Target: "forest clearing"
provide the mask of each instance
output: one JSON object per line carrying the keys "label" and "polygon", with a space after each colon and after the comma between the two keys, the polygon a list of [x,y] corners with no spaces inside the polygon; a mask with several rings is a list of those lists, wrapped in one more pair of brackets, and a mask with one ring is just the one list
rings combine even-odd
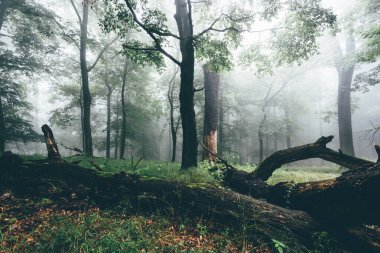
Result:
{"label": "forest clearing", "polygon": [[37,252],[46,253],[156,252],[311,253],[363,253],[380,252],[380,60],[380,2],[376,0],[184,0],[164,1],[142,0],[0,0],[0,253]]}

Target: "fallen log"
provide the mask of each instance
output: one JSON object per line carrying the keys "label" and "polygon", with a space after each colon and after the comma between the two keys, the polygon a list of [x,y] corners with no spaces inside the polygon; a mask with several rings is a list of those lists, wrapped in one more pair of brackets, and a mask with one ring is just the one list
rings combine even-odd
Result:
{"label": "fallen log", "polygon": [[320,233],[322,229],[307,213],[300,211],[294,211],[283,208],[219,187],[202,184],[192,185],[176,182],[172,182],[156,179],[149,179],[123,173],[116,174],[112,176],[101,176],[95,171],[61,161],[50,161],[46,160],[22,165],[17,167],[0,166],[0,189],[10,190],[17,196],[38,196],[54,200],[64,198],[69,200],[74,195],[79,199],[87,199],[102,207],[114,207],[126,202],[125,207],[134,211],[154,213],[158,210],[175,215],[200,217],[219,223],[227,224],[236,227],[244,228],[247,237],[257,243],[270,243],[273,238],[284,243],[296,252],[305,252],[313,248],[313,235]]}
{"label": "fallen log", "polygon": [[295,184],[290,182],[277,184],[273,186],[269,186],[264,182],[252,176],[252,174],[240,171],[233,172],[230,168],[226,183],[233,189],[239,192],[247,194],[257,198],[262,198],[273,204],[293,209],[306,211],[327,227],[329,231],[347,239],[351,247],[359,247],[356,249],[366,249],[362,252],[380,252],[380,240],[373,241],[380,238],[380,230],[371,232],[371,235],[364,233],[362,228],[360,233],[352,232],[351,227],[362,227],[365,225],[380,225],[380,204],[379,200],[380,192],[380,164],[379,163],[369,168],[354,170],[350,170],[344,173],[339,177],[335,179],[313,182]]}
{"label": "fallen log", "polygon": [[[380,164],[353,157],[329,149],[324,146],[332,140],[332,136],[320,138],[317,142],[277,152],[267,158],[259,168],[260,172],[249,173],[237,170],[232,167],[227,167],[224,176],[224,183],[235,191],[255,197],[264,199],[273,204],[293,209],[306,211],[338,234],[342,235],[346,238],[353,237],[348,241],[353,242],[368,251],[380,251],[380,241],[373,242],[376,238],[380,238],[380,230],[373,232],[371,236],[365,234],[362,228],[365,224],[380,225],[380,204],[379,200],[380,192]],[[345,172],[339,177],[335,179],[296,184],[291,182],[281,183],[271,186],[262,179],[268,179],[275,169],[288,162],[314,157],[319,157],[353,169]],[[376,150],[378,154],[380,149],[376,146]],[[353,231],[352,227],[360,227]]]}
{"label": "fallen log", "polygon": [[[380,164],[354,157],[326,148],[326,144],[332,141],[333,136],[322,137],[314,143],[296,147],[290,149],[278,151],[270,156],[258,167],[257,171],[250,173],[237,170],[232,167],[228,167],[224,174],[224,183],[238,192],[250,195],[259,198],[263,198],[272,203],[278,205],[306,211],[314,215],[340,222],[349,225],[355,225],[363,223],[376,224],[380,224],[380,216],[376,215],[380,212],[380,202],[377,200],[380,195]],[[345,172],[339,177],[335,179],[296,184],[291,182],[281,183],[271,186],[263,180],[268,178],[276,168],[285,163],[301,159],[306,159],[306,157],[329,157],[328,161],[334,161],[338,164],[354,169]],[[376,150],[380,157],[379,149],[376,145]]]}
{"label": "fallen log", "polygon": [[327,144],[332,141],[334,137],[330,136],[326,137],[323,136],[316,141],[316,142],[283,150],[277,151],[264,160],[253,173],[253,177],[260,179],[264,181],[268,180],[276,169],[280,168],[282,165],[293,162],[313,158],[319,158],[339,165],[349,169],[354,169],[372,166],[376,163],[367,160],[351,156],[344,153],[340,151],[338,152],[333,150],[326,147]]}

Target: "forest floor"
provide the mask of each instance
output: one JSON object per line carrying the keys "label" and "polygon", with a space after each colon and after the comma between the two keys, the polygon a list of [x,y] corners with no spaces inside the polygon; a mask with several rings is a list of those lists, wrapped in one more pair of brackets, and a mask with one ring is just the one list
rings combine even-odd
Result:
{"label": "forest floor", "polygon": [[[294,252],[284,243],[273,238],[270,244],[264,245],[255,245],[245,233],[244,224],[238,229],[211,223],[205,220],[185,217],[176,217],[167,213],[159,213],[152,215],[132,214],[127,211],[129,203],[123,203],[111,209],[100,209],[93,203],[77,199],[74,193],[70,199],[53,200],[46,198],[17,198],[10,192],[0,192],[0,253],[17,252],[258,252]],[[211,175],[207,169],[208,165],[200,163],[199,167],[185,172],[179,170],[179,165],[174,163],[107,159],[101,158],[87,158],[80,156],[66,157],[66,160],[88,168],[95,169],[105,175],[117,173],[123,171],[144,176],[191,183],[204,183],[219,184],[218,175]],[[339,167],[286,167],[277,171],[270,180],[271,184],[283,181],[292,181],[300,182],[327,179],[340,176]],[[246,170],[253,170],[254,166],[244,165],[239,168]],[[38,159],[38,157],[22,157],[26,160]],[[316,238],[316,243],[327,238]],[[324,250],[312,252],[329,252]]]}

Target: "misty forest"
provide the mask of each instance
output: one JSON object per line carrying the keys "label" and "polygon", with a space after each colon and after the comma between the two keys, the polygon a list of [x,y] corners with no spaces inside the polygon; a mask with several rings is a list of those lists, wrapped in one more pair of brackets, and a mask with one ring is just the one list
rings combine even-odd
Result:
{"label": "misty forest", "polygon": [[297,253],[380,252],[380,84],[380,0],[159,0],[0,0],[0,253],[21,252],[84,252],[176,252]]}

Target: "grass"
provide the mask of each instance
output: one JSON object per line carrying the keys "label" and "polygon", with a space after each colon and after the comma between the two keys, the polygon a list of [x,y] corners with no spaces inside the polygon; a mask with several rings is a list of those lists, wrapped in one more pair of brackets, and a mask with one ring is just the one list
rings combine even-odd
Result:
{"label": "grass", "polygon": [[[101,210],[95,207],[84,210],[61,209],[59,203],[43,204],[38,200],[17,199],[9,195],[6,200],[0,204],[4,215],[0,219],[1,226],[0,235],[0,252],[70,253],[85,252],[101,253],[106,252],[129,252],[133,253],[152,252],[241,252],[242,248],[255,248],[252,244],[243,242],[240,238],[234,236],[228,227],[221,227],[199,219],[192,219],[181,217],[166,217],[159,215],[144,216],[136,215],[129,215],[113,210]],[[256,249],[267,247],[258,245]]]}
{"label": "grass", "polygon": [[171,181],[179,181],[189,183],[211,183],[215,182],[215,178],[208,172],[209,164],[204,162],[199,163],[199,166],[195,168],[191,168],[187,170],[180,170],[180,163],[175,163],[159,161],[147,161],[143,160],[139,161],[126,160],[108,159],[97,157],[90,158],[82,156],[73,156],[65,158],[66,161],[78,163],[81,166],[92,169],[101,168],[100,174],[107,175],[121,172],[132,173],[146,177],[159,178]]}
{"label": "grass", "polygon": [[[101,169],[101,174],[107,175],[117,173],[123,171],[127,173],[134,173],[141,176],[148,177],[159,178],[172,181],[177,181],[189,183],[218,183],[218,175],[212,175],[207,171],[210,167],[207,162],[200,162],[198,167],[185,170],[180,170],[180,165],[176,163],[157,161],[148,161],[142,160],[137,165],[137,161],[99,158],[98,157],[90,158],[82,156],[72,156],[64,159],[70,162],[76,162],[80,165],[87,168],[96,169],[95,165]],[[273,185],[280,182],[292,181],[298,183],[330,179],[338,177],[342,172],[338,166],[324,167],[298,167],[284,166],[281,168],[276,170],[268,181],[268,183]],[[251,172],[255,170],[256,166],[252,164],[234,165],[236,168],[247,172]]]}
{"label": "grass", "polygon": [[338,166],[330,167],[289,167],[285,166],[279,169],[278,169],[273,173],[272,177],[269,178],[267,182],[272,185],[276,184],[280,182],[290,182],[301,183],[314,181],[318,181],[335,178],[341,175],[342,171]]}
{"label": "grass", "polygon": [[[137,252],[141,253],[156,252],[259,252],[279,252],[283,244],[274,238],[267,244],[262,245],[251,238],[246,237],[243,229],[246,224],[241,224],[242,231],[236,231],[240,228],[232,228],[197,219],[185,217],[173,217],[163,213],[149,216],[137,214],[128,214],[127,203],[120,203],[120,206],[110,210],[103,210],[87,204],[76,205],[70,202],[68,208],[67,204],[57,203],[48,198],[34,199],[18,199],[8,193],[0,193],[0,230],[0,253],[19,252],[37,252],[56,253],[92,252],[96,253],[111,252]],[[100,174],[107,175],[121,172],[134,173],[141,176],[159,178],[190,183],[219,183],[218,178],[208,172],[210,166],[206,163],[199,163],[198,167],[183,171],[178,163],[151,161],[142,161],[122,160],[99,158],[90,158],[82,156],[65,157],[66,161],[76,163],[86,168],[99,170]],[[271,185],[283,181],[305,182],[333,178],[340,175],[339,167],[288,167],[284,166],[276,171],[268,181]],[[317,243],[316,247],[321,249],[312,252],[336,252],[327,248],[331,244],[329,237],[324,234],[317,234],[313,240]],[[253,171],[255,166],[248,164],[235,166],[247,172]],[[25,161],[44,159],[38,156],[22,156]],[[285,252],[299,252],[290,249],[284,248]]]}

